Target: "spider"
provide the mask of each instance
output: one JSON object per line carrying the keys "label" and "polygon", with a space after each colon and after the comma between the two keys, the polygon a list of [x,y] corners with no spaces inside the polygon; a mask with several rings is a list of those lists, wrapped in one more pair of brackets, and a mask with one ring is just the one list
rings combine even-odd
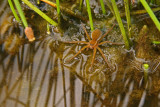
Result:
{"label": "spider", "polygon": [[[91,37],[90,39],[90,37],[84,26],[83,27],[84,30],[86,34],[87,38],[89,41],[90,42],[84,41],[70,41],[65,43],[75,43],[79,44],[79,43],[83,44],[87,44],[82,48],[73,56],[69,59],[66,61],[69,62],[72,60],[85,49],[87,48],[88,49],[93,49],[93,56],[91,64],[91,69],[94,63],[95,58],[97,50],[100,52],[103,58],[109,67],[111,68],[110,62],[109,64],[107,60],[107,59],[104,54],[100,47],[99,46],[104,44],[107,43],[117,45],[122,45],[122,43],[115,43],[110,41],[106,41],[100,42],[113,28],[115,25],[115,23],[102,37],[101,34],[103,33],[98,29],[96,29],[92,32]],[[100,37],[101,35],[101,38]]]}

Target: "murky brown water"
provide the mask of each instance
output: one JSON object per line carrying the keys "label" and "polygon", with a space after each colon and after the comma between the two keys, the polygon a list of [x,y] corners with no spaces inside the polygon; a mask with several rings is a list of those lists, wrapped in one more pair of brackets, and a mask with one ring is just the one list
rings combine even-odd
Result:
{"label": "murky brown water", "polygon": [[[93,55],[93,50],[86,50],[81,53],[69,63],[65,61],[78,52],[84,45],[70,44],[62,42],[65,41],[79,41],[81,40],[86,41],[85,32],[83,31],[82,24],[83,23],[90,35],[90,30],[86,23],[77,21],[77,20],[67,17],[67,22],[64,21],[65,26],[61,30],[63,31],[57,32],[55,27],[51,27],[51,34],[47,34],[46,27],[46,22],[31,10],[25,9],[30,15],[27,18],[29,24],[33,27],[37,41],[30,43],[25,38],[23,26],[18,24],[13,18],[14,18],[8,5],[7,0],[2,0],[0,3],[0,57],[0,107],[24,107],[22,106],[30,107],[50,107],[54,106],[59,107],[77,107],[81,106],[97,107],[101,106],[112,107],[154,107],[160,106],[160,68],[159,46],[151,43],[152,40],[160,40],[159,36],[159,32],[149,18],[145,18],[142,20],[137,20],[135,16],[133,18],[133,28],[132,33],[133,41],[133,45],[130,50],[126,50],[124,46],[108,45],[106,44],[100,47],[107,58],[109,63],[113,66],[114,70],[109,68],[99,52],[97,52],[92,72],[91,69],[91,63]],[[103,15],[97,13],[100,8],[97,2],[90,2],[94,9],[95,21],[94,20],[95,27],[100,29],[104,33],[111,27],[108,20],[98,20],[104,17]],[[107,40],[120,43],[124,42],[117,24],[114,28],[104,40]],[[149,73],[144,78],[144,70],[142,66],[145,63],[149,64],[150,68],[148,69]],[[111,14],[108,10],[108,14],[106,17],[110,18]]]}

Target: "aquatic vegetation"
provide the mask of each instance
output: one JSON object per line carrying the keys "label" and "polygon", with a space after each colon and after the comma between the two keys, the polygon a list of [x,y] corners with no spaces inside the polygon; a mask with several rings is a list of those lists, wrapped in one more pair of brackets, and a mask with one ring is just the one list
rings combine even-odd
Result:
{"label": "aquatic vegetation", "polygon": [[[20,15],[22,21],[25,27],[25,34],[30,42],[34,41],[35,40],[34,33],[31,27],[28,27],[28,24],[23,11],[20,4],[18,0],[14,0],[15,5]],[[45,14],[36,7],[29,2],[30,1],[24,0],[23,2],[27,4],[27,5],[35,11],[45,19],[51,24],[55,26],[58,24],[55,22]],[[9,0],[8,0],[10,7],[17,21],[20,22],[20,20],[16,12],[15,11],[15,10],[11,1]],[[60,8],[59,11],[60,13]]]}
{"label": "aquatic vegetation", "polygon": [[147,57],[151,57],[150,56],[148,52],[150,47],[149,45],[148,34],[149,29],[148,29],[147,25],[144,25],[140,31],[138,37],[137,35],[137,39],[136,37],[135,40],[137,43],[137,45],[135,47],[136,52],[136,56],[137,58],[141,58],[146,59]]}
{"label": "aquatic vegetation", "polygon": [[35,39],[33,31],[31,27],[26,27],[25,29],[25,33],[30,42],[34,41]]}
{"label": "aquatic vegetation", "polygon": [[90,6],[89,0],[86,0],[87,8],[87,10],[89,18],[91,30],[92,32],[94,30],[92,17]]}
{"label": "aquatic vegetation", "polygon": [[[122,45],[123,39],[122,34],[116,21],[115,22],[114,12],[110,0],[106,0],[103,2],[106,10],[106,15],[104,15],[99,1],[95,0],[89,0],[91,12],[92,12],[93,24],[95,28],[90,36],[90,28],[89,19],[87,11],[87,5],[85,0],[64,0],[60,0],[60,9],[62,16],[62,23],[65,28],[59,28],[58,19],[55,26],[53,26],[30,9],[26,3],[22,4],[27,21],[35,30],[35,34],[38,38],[33,42],[31,43],[24,39],[23,36],[24,31],[22,26],[18,25],[16,21],[13,20],[13,16],[7,3],[6,7],[2,9],[1,1],[7,2],[4,0],[0,0],[0,16],[4,14],[1,21],[3,25],[0,28],[6,29],[3,31],[0,29],[0,33],[6,32],[2,37],[3,41],[0,46],[0,106],[8,107],[13,105],[13,102],[16,106],[23,106],[48,107],[53,106],[68,107],[83,106],[88,107],[97,106],[116,107],[123,106],[134,107],[138,105],[141,107],[159,106],[160,97],[160,65],[159,54],[153,50],[151,43],[158,45],[160,40],[159,33],[149,16],[146,17],[147,10],[130,10],[134,8],[124,10],[126,5],[120,0],[116,3],[124,27],[127,35],[129,35],[127,27],[129,27],[127,19],[132,19],[131,22],[131,40],[133,41],[133,45],[130,50],[126,50],[123,46],[114,47],[111,45]],[[52,0],[56,6],[53,8],[43,2],[37,5],[35,0],[27,0],[40,10],[46,13],[50,19],[55,16],[57,16],[57,7],[56,0]],[[141,20],[136,20],[139,15],[145,13],[143,21]],[[155,14],[158,19],[160,14],[156,11],[160,8],[156,8],[151,10],[156,13]],[[12,30],[5,28],[6,23],[5,20],[9,23],[8,27],[12,26]],[[116,27],[111,31],[113,27],[108,30],[107,28],[115,23]],[[131,17],[129,18],[127,15],[126,11],[130,11]],[[129,0],[134,2],[134,6],[136,6],[137,0]],[[79,1],[83,10],[79,11]],[[111,70],[108,66],[114,66],[115,70]],[[85,28],[81,29],[81,24],[85,24]],[[75,60],[71,63],[63,63],[66,61],[70,61]],[[94,67],[94,72],[87,73]],[[70,7],[74,6],[76,6],[73,11]],[[101,31],[106,33],[101,36]],[[59,32],[54,31],[58,28]],[[110,31],[111,34],[106,36]],[[3,17],[7,15],[11,17]],[[77,61],[75,57],[79,57]],[[50,32],[50,35],[45,33]],[[77,53],[73,50],[78,50]],[[111,23],[110,18],[113,19]],[[101,16],[100,18],[95,15]],[[39,36],[42,39],[38,39]]]}
{"label": "aquatic vegetation", "polygon": [[104,44],[106,43],[116,45],[122,45],[122,43],[114,43],[110,41],[106,41],[100,42],[109,32],[113,29],[114,25],[100,38],[101,34],[101,31],[99,29],[95,29],[92,33],[91,35],[92,39],[90,37],[88,33],[85,28],[84,26],[83,28],[86,34],[87,38],[89,41],[90,42],[82,41],[75,41],[65,42],[68,43],[75,43],[86,44],[86,46],[85,46],[81,49],[73,56],[68,60],[66,61],[68,62],[72,60],[79,54],[84,50],[87,49],[93,49],[93,57],[91,63],[91,69],[94,63],[95,58],[97,50],[100,52],[103,58],[110,68],[112,68],[111,64],[107,61],[107,59],[104,54],[100,47],[99,46]]}
{"label": "aquatic vegetation", "polygon": [[105,6],[103,0],[100,0],[100,2],[103,14],[106,14]]}
{"label": "aquatic vegetation", "polygon": [[60,23],[60,16],[61,18],[60,13],[60,5],[59,0],[56,0],[57,8],[58,20],[59,25]]}
{"label": "aquatic vegetation", "polygon": [[148,13],[155,24],[158,30],[160,31],[160,23],[156,17],[151,9],[145,0],[140,0],[140,1]]}
{"label": "aquatic vegetation", "polygon": [[16,21],[20,22],[20,20],[15,10],[11,0],[8,0],[8,2],[12,11],[13,14],[16,20]]}
{"label": "aquatic vegetation", "polygon": [[[129,49],[130,45],[130,41],[128,37],[127,36],[126,32],[124,28],[124,26],[121,20],[120,16],[123,16],[117,11],[119,11],[116,5],[116,2],[113,0],[111,0],[112,6],[112,8],[108,0],[107,1],[106,0],[107,4],[107,5],[112,12],[113,14],[113,10],[114,8],[115,15],[117,19],[118,24],[119,22],[120,29],[122,33],[123,39],[124,39],[126,48]],[[74,16],[84,21],[87,21],[84,17],[76,13],[75,13],[67,8],[65,8],[61,6],[60,7],[59,0],[56,0],[57,5],[54,3],[47,0],[40,0],[47,3],[51,5],[56,8],[57,8],[58,18],[59,16],[58,20],[60,20],[60,19],[59,15],[61,10],[64,11],[69,14]],[[24,3],[26,4],[36,12],[40,15],[46,20],[50,23],[55,26],[57,26],[57,23],[51,19],[46,15],[43,13],[37,8],[28,1],[27,0],[23,0]],[[128,27],[128,33],[129,37],[131,37],[130,30],[131,30],[130,27],[131,25],[130,12],[128,0],[127,0],[125,1],[124,1],[126,16]],[[93,21],[91,12],[91,8],[89,0],[86,0],[86,3],[88,15],[90,23],[91,31],[95,30],[94,29],[93,25]],[[105,6],[103,0],[100,0],[100,2],[103,14],[106,14]],[[82,7],[83,3],[83,0],[82,0],[78,3],[80,3],[80,7]],[[155,24],[158,26],[159,26],[156,20],[158,19],[154,18],[153,20],[155,20]],[[13,9],[13,14],[15,13],[13,8],[12,7],[14,6],[11,6],[12,11]],[[26,27],[25,20],[24,22],[22,18],[22,20],[24,23]],[[8,0],[9,4],[11,4],[10,2],[12,1]],[[39,0],[36,2],[40,3],[40,1]],[[132,0],[133,3],[136,3],[134,2],[136,1]],[[131,12],[131,14],[133,13],[135,12]],[[155,0],[154,3],[156,3]],[[59,23],[61,22],[59,21],[58,21]],[[143,5],[143,0],[142,3]],[[17,17],[16,19],[18,20]],[[149,13],[151,13],[150,11]],[[16,15],[15,16],[16,18]],[[153,15],[152,16],[153,18]]]}
{"label": "aquatic vegetation", "polygon": [[129,40],[126,34],[126,32],[124,28],[124,26],[122,22],[122,20],[120,16],[120,14],[118,10],[118,8],[116,4],[115,0],[111,0],[112,5],[116,18],[120,28],[123,38],[125,45],[125,46],[128,50],[130,47]]}
{"label": "aquatic vegetation", "polygon": [[[124,0],[125,10],[127,22],[128,28],[128,34],[130,39],[131,37],[131,30],[130,32],[131,28],[130,30],[131,24],[130,12],[129,7],[129,1],[128,0]],[[133,0],[133,2],[134,2],[134,1]]]}
{"label": "aquatic vegetation", "polygon": [[[75,13],[69,9],[62,6],[60,6],[60,11],[63,12],[67,13],[68,14],[81,20],[86,22],[88,20],[86,18],[76,13]],[[57,8],[57,4],[54,3],[48,0],[40,0],[50,5],[55,8]]]}
{"label": "aquatic vegetation", "polygon": [[[20,4],[18,0],[14,0],[14,2],[19,14],[23,24],[25,27],[25,33],[27,37],[30,42],[34,41],[35,39],[33,31],[31,27],[28,27],[28,24],[23,11]],[[11,1],[9,0],[8,0],[10,7],[17,21],[20,22],[20,20],[16,12],[15,11],[15,10]]]}
{"label": "aquatic vegetation", "polygon": [[15,5],[17,9],[22,21],[25,27],[28,27],[28,24],[23,11],[20,4],[18,0],[14,0]]}
{"label": "aquatic vegetation", "polygon": [[143,64],[143,68],[142,66],[144,74],[144,81],[147,82],[149,70],[149,65],[147,64]]}
{"label": "aquatic vegetation", "polygon": [[79,10],[81,11],[82,10],[83,2],[85,0],[80,0],[79,3]]}
{"label": "aquatic vegetation", "polygon": [[160,44],[160,41],[152,41],[152,43],[158,45],[156,44]]}
{"label": "aquatic vegetation", "polygon": [[57,26],[57,23],[54,21],[44,13],[35,6],[32,4],[27,0],[21,0],[26,4],[37,13],[47,21],[51,24],[55,26]]}

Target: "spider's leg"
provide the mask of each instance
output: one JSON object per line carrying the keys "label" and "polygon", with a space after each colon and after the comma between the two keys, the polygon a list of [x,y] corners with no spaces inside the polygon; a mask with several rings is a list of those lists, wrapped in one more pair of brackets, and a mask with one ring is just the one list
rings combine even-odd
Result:
{"label": "spider's leg", "polygon": [[114,45],[124,45],[124,43],[117,43],[109,41],[105,41],[98,44],[101,45],[107,43]]}
{"label": "spider's leg", "polygon": [[84,41],[66,41],[63,43],[75,43],[79,44],[80,43],[84,44],[88,44],[88,42]]}
{"label": "spider's leg", "polygon": [[87,31],[83,25],[82,25],[87,37],[90,42],[91,39]]}
{"label": "spider's leg", "polygon": [[97,48],[101,54],[105,61],[108,65],[111,69],[111,65],[108,63],[107,59],[102,51],[98,46]]}
{"label": "spider's leg", "polygon": [[97,48],[94,48],[93,51],[93,56],[91,64],[91,69],[92,69],[94,62],[96,54]]}
{"label": "spider's leg", "polygon": [[102,40],[113,28],[115,25],[115,24],[102,36],[98,41],[98,42]]}
{"label": "spider's leg", "polygon": [[74,58],[85,49],[89,47],[89,45],[87,45],[85,46],[81,49],[73,56],[69,59],[66,61],[69,62],[72,60],[74,59],[72,58]]}

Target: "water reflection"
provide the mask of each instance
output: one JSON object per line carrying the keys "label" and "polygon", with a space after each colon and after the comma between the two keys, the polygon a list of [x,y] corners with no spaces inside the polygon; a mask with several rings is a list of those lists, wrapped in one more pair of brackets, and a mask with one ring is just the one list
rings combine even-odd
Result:
{"label": "water reflection", "polygon": [[[107,66],[99,54],[96,57],[94,68],[94,72],[89,72],[89,68],[91,64],[91,60],[92,51],[88,51],[81,54],[77,57],[70,63],[65,63],[65,60],[75,53],[80,49],[81,49],[82,45],[72,45],[66,44],[59,40],[59,33],[54,33],[54,37],[51,35],[46,35],[44,30],[36,35],[41,34],[34,43],[30,43],[24,38],[23,31],[23,27],[20,25],[12,26],[12,17],[13,17],[8,9],[6,0],[3,0],[3,8],[7,8],[3,14],[0,10],[1,16],[6,17],[6,19],[1,20],[0,24],[1,23],[7,22],[0,27],[1,40],[0,47],[0,106],[4,107],[8,107],[12,106],[19,107],[25,106],[26,107],[49,107],[53,106],[60,107],[77,107],[81,106],[92,107],[106,106],[113,107],[126,107],[128,106],[133,107],[137,106],[142,107],[158,106],[160,105],[159,101],[160,97],[159,90],[160,90],[159,69],[160,69],[159,64],[158,54],[154,52],[154,56],[149,56],[149,64],[151,68],[151,71],[146,82],[144,80],[144,75],[143,70],[141,66],[144,60],[139,60],[143,58],[137,58],[136,53],[134,49],[127,51],[122,47],[102,47],[102,49],[109,58],[116,68],[114,71],[108,69]],[[78,24],[74,26],[78,28],[71,27],[63,34],[67,34],[63,37],[68,39],[66,35],[72,34],[74,29],[79,34],[72,37],[77,40],[86,39],[80,36],[83,29],[78,30],[79,26]],[[115,37],[112,34],[108,37]],[[115,29],[113,34],[117,34]],[[54,38],[57,36],[58,40]],[[13,22],[14,25],[17,22]],[[150,44],[146,45],[150,47]],[[153,52],[153,50],[148,51]]]}
{"label": "water reflection", "polygon": [[[64,64],[64,57],[66,45],[60,42],[54,41],[48,41],[51,38],[49,37],[42,41],[38,41],[34,43],[22,45],[19,49],[17,53],[11,54],[1,53],[0,73],[1,77],[0,87],[0,106],[12,106],[10,105],[18,106],[36,107],[53,106],[73,106],[71,107],[80,106],[98,106],[102,105],[111,106],[120,106],[126,107],[129,105],[135,105],[134,100],[138,100],[137,104],[141,107],[146,103],[145,98],[147,95],[148,90],[152,92],[151,84],[139,87],[139,83],[144,74],[135,70],[123,72],[118,70],[117,72],[108,71],[104,68],[98,71],[93,72],[92,74],[88,74],[85,66],[87,66],[87,62],[83,61],[75,61],[70,64]],[[157,92],[160,88],[156,86]],[[2,44],[1,47],[5,47]],[[155,83],[151,83],[155,85]],[[143,90],[143,88],[147,90]]]}
{"label": "water reflection", "polygon": [[[51,105],[58,106],[76,106],[80,99],[82,99],[82,104],[80,105],[88,105],[90,96],[90,91],[94,93],[96,97],[102,101],[102,99],[97,93],[82,76],[76,73],[73,69],[71,73],[67,67],[64,67],[62,57],[63,59],[63,55],[62,53],[64,50],[63,45],[59,46],[62,48],[58,48],[60,47],[55,45],[54,50],[51,50],[47,44],[46,45],[44,41],[42,42],[38,42],[34,44],[28,44],[24,45],[20,50],[19,48],[19,52],[14,55],[9,55],[4,58],[5,54],[1,54],[2,58],[1,59],[1,74],[2,78],[0,86],[1,86],[0,90],[1,96],[1,106],[7,105],[11,105],[15,103],[15,107],[16,105],[31,106],[53,106]],[[85,92],[81,96],[80,92]],[[79,80],[76,80],[78,76]],[[87,93],[89,94],[84,94]]]}

